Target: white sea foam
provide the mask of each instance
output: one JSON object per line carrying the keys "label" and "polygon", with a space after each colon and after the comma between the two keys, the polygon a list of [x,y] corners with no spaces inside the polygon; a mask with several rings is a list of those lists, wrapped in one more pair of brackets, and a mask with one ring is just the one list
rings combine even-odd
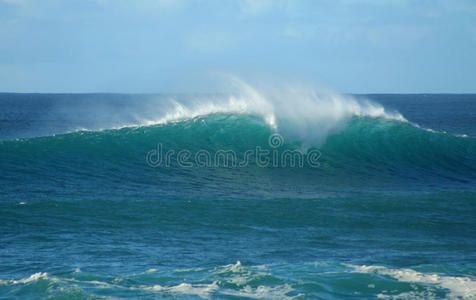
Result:
{"label": "white sea foam", "polygon": [[227,289],[220,291],[221,294],[234,296],[239,297],[244,297],[254,299],[293,299],[303,296],[299,294],[292,296],[287,295],[295,290],[288,284],[282,284],[284,285],[272,286],[273,287],[267,286],[259,286],[254,288],[248,285],[239,290],[235,290]]}
{"label": "white sea foam", "polygon": [[[293,299],[302,295],[299,294],[290,296],[288,294],[294,291],[291,285],[287,284],[272,286],[251,286],[249,282],[257,277],[268,274],[261,272],[255,272],[254,269],[263,271],[267,268],[262,265],[250,268],[243,266],[239,260],[235,263],[214,268],[209,272],[223,279],[216,279],[211,283],[189,283],[185,282],[180,284],[167,286],[161,285],[131,287],[131,289],[139,289],[162,293],[167,293],[175,296],[180,295],[193,295],[204,299],[213,298],[220,298],[220,295],[224,295],[249,298],[254,299]],[[239,287],[235,289],[225,288],[222,285],[222,280],[231,283]],[[197,269],[188,269],[186,270],[197,271]]]}
{"label": "white sea foam", "polygon": [[276,286],[261,286],[253,287],[247,285],[239,289],[228,289],[220,288],[217,281],[215,281],[210,284],[198,284],[182,283],[178,285],[172,286],[152,285],[154,286],[141,286],[141,289],[161,293],[169,293],[173,295],[193,295],[205,299],[214,298],[220,295],[225,295],[255,299],[293,299],[302,295],[299,294],[292,296],[287,295],[295,290],[289,284],[285,284]]}
{"label": "white sea foam", "polygon": [[25,284],[36,281],[40,279],[49,279],[48,273],[44,272],[37,272],[39,273],[35,273],[30,276],[29,277],[16,280],[15,279],[5,280],[0,280],[0,284],[3,285],[12,285]]}
{"label": "white sea foam", "polygon": [[268,275],[269,274],[264,272],[262,266],[253,268],[260,271],[256,271],[251,269],[243,266],[239,260],[236,264],[231,264],[223,266],[217,267],[211,273],[221,276],[226,276],[226,281],[227,281],[239,286],[244,286],[257,277],[262,276]]}
{"label": "white sea foam", "polygon": [[163,102],[160,108],[153,114],[156,118],[142,118],[137,125],[153,125],[162,124],[214,114],[221,113],[246,114],[260,116],[273,129],[290,138],[313,144],[321,144],[329,134],[342,128],[347,120],[354,116],[381,118],[406,122],[405,118],[397,112],[389,112],[381,105],[365,100],[359,100],[351,96],[342,95],[328,91],[318,93],[311,88],[291,86],[293,85],[275,87],[271,89],[261,88],[256,88],[234,76],[227,76],[233,88],[233,93],[228,95],[204,96],[198,96],[194,98],[183,100],[173,98]]}
{"label": "white sea foam", "polygon": [[163,286],[159,285],[149,286],[142,286],[141,289],[148,290],[156,292],[164,292],[174,294],[194,295],[203,298],[209,298],[211,293],[217,291],[219,287],[216,282],[209,284],[196,284],[182,283],[178,285],[172,286]]}
{"label": "white sea foam", "polygon": [[218,267],[214,269],[214,273],[218,274],[223,273],[230,272],[234,273],[246,271],[245,267],[242,265],[240,261],[238,261],[234,264],[231,264]]}
{"label": "white sea foam", "polygon": [[158,269],[152,268],[147,270],[146,269],[145,273],[154,273],[158,271]]}
{"label": "white sea foam", "polygon": [[[368,266],[364,265],[360,266],[356,265],[346,265],[353,268],[353,272],[362,273],[373,273],[391,277],[402,282],[415,283],[419,283],[433,285],[449,290],[448,298],[455,299],[476,299],[476,281],[468,277],[461,277],[441,275],[432,273],[424,273],[409,269],[392,269],[381,266]],[[386,295],[382,293],[378,295],[381,298],[390,298],[397,297],[394,295]],[[412,295],[402,295],[396,298],[404,298]]]}
{"label": "white sea foam", "polygon": [[274,130],[282,134],[286,137],[314,144],[322,143],[329,134],[342,128],[347,120],[354,116],[391,119],[406,122],[405,118],[397,112],[389,111],[379,104],[370,101],[328,91],[321,91],[317,92],[312,88],[289,84],[277,84],[271,88],[255,87],[232,75],[225,75],[226,79],[229,83],[231,92],[227,94],[201,95],[163,96],[138,102],[126,110],[103,106],[91,108],[94,113],[91,117],[94,126],[90,127],[86,126],[76,127],[79,131],[92,130],[119,129],[127,127],[147,126],[165,124],[216,114],[240,114],[259,116]]}

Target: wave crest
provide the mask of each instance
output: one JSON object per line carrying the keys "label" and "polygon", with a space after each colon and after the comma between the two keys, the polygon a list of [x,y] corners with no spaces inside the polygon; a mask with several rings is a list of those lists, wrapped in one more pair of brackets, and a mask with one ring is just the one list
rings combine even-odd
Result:
{"label": "wave crest", "polygon": [[234,76],[227,76],[234,89],[234,93],[229,95],[199,96],[181,100],[177,98],[169,99],[167,107],[156,113],[159,117],[154,119],[143,119],[136,125],[150,125],[165,124],[219,113],[224,114],[242,114],[259,116],[268,124],[270,128],[292,139],[297,139],[308,145],[321,145],[329,134],[340,130],[345,127],[346,121],[355,116],[378,118],[384,118],[390,120],[407,121],[401,114],[395,111],[388,111],[382,106],[369,100],[356,99],[352,96],[344,95],[328,91],[318,93],[313,88],[298,87],[290,85],[272,89],[256,88]]}

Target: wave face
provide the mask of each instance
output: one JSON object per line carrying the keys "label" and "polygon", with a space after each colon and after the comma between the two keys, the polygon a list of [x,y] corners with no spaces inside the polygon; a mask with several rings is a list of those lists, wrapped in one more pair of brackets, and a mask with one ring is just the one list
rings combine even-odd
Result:
{"label": "wave face", "polygon": [[[167,124],[102,131],[85,131],[61,135],[5,142],[0,145],[1,163],[4,178],[10,182],[16,179],[19,183],[26,179],[32,184],[43,186],[43,178],[39,174],[65,180],[72,179],[87,182],[93,177],[100,178],[109,184],[120,177],[126,176],[126,186],[130,182],[142,182],[154,189],[163,185],[148,179],[160,175],[166,175],[167,180],[180,182],[183,187],[198,184],[202,185],[204,194],[211,192],[211,186],[226,184],[239,195],[249,190],[251,175],[254,191],[270,179],[273,188],[269,193],[279,196],[282,190],[299,188],[303,193],[357,191],[361,189],[394,191],[423,190],[472,189],[476,181],[476,139],[469,137],[460,137],[445,133],[428,131],[402,121],[360,116],[353,116],[341,130],[327,137],[324,143],[316,142],[315,146],[307,140],[292,139],[279,134],[262,119],[254,116],[231,114],[216,114]],[[177,154],[186,150],[189,154],[181,165]],[[277,145],[270,144],[270,137],[280,138]],[[257,156],[257,148],[262,152],[261,164]],[[216,156],[225,151],[232,157]],[[309,163],[312,153],[315,157],[314,165]],[[5,189],[12,189],[10,183]],[[227,196],[227,191],[220,196]],[[211,182],[209,176],[215,178]]]}
{"label": "wave face", "polygon": [[0,95],[0,297],[13,298],[125,298],[152,297],[202,299],[212,298],[281,299],[322,298],[326,299],[369,298],[472,299],[476,297],[475,232],[476,166],[475,95],[392,95],[342,96],[331,93],[319,94],[303,89],[284,88],[278,93],[259,90],[233,79],[237,92],[227,95]]}

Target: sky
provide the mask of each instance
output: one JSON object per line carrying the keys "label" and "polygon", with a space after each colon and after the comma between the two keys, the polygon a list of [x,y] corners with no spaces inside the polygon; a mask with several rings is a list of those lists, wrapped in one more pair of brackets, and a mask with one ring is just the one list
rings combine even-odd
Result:
{"label": "sky", "polygon": [[212,75],[220,73],[232,74],[250,82],[262,80],[287,81],[307,81],[345,93],[476,93],[476,1],[470,0],[205,0],[0,0],[0,92],[97,92],[142,93],[213,92],[217,90]]}

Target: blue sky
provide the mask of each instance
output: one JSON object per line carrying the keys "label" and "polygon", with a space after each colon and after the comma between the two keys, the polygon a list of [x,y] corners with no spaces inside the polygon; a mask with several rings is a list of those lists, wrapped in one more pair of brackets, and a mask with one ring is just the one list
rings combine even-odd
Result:
{"label": "blue sky", "polygon": [[287,80],[308,81],[340,91],[353,93],[476,92],[476,0],[466,0],[235,0],[0,0],[0,91],[25,92],[193,92],[215,91],[210,75],[219,72],[234,74],[250,82],[268,79],[278,82]]}

